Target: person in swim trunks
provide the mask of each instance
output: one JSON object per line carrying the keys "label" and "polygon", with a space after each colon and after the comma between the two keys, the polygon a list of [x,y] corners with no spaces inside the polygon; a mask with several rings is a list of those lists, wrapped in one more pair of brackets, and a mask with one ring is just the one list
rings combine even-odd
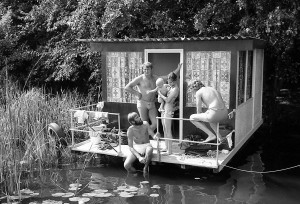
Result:
{"label": "person in swim trunks", "polygon": [[137,158],[139,162],[145,164],[144,168],[143,169],[144,173],[148,172],[149,163],[150,163],[152,158],[153,148],[150,143],[149,136],[149,135],[153,137],[155,139],[157,139],[158,135],[155,135],[148,122],[146,121],[142,121],[142,120],[136,112],[133,112],[128,114],[128,120],[131,125],[127,130],[128,144],[130,151],[126,158],[125,162],[124,163],[124,168],[129,172],[134,172],[136,171],[134,167],[132,165]]}
{"label": "person in swim trunks", "polygon": [[[197,113],[190,116],[191,122],[198,128],[204,131],[208,136],[203,142],[209,142],[213,141],[217,139],[221,140],[221,136],[217,135],[217,124],[222,121],[228,118],[228,111],[222,98],[221,94],[215,89],[211,87],[205,87],[200,80],[195,80],[190,84],[190,88],[195,92],[196,96],[196,105]],[[202,102],[206,105],[208,111],[204,112],[202,111]],[[215,133],[214,133],[202,122],[209,122],[210,126]]]}
{"label": "person in swim trunks", "polygon": [[[155,130],[157,125],[156,118],[158,114],[155,104],[156,98],[156,93],[153,92],[147,93],[147,91],[150,91],[156,88],[156,81],[158,78],[162,78],[167,81],[167,76],[158,76],[153,74],[152,69],[152,64],[149,62],[145,62],[143,65],[143,74],[135,78],[125,86],[125,91],[130,93],[136,95],[138,100],[137,103],[137,107],[139,114],[143,121],[149,121],[150,118],[151,125],[150,126],[153,131]],[[176,74],[178,73],[180,69],[182,64],[180,63],[174,72]],[[136,87],[137,85],[138,91],[134,90],[135,85]]]}

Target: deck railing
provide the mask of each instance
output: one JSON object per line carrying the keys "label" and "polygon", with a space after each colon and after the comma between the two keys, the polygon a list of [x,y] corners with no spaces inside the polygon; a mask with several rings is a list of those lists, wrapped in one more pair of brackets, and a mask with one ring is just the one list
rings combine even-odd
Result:
{"label": "deck railing", "polygon": [[[161,161],[161,155],[159,145],[160,147],[160,140],[170,141],[183,142],[200,144],[211,145],[215,145],[217,149],[216,150],[216,164],[217,164],[216,168],[218,168],[219,164],[218,162],[219,154],[219,147],[227,137],[231,136],[234,131],[233,129],[229,134],[227,134],[220,142],[217,136],[217,141],[216,143],[197,141],[185,140],[181,138],[180,139],[176,139],[168,138],[157,137],[157,148],[158,160]],[[159,131],[159,119],[180,120],[183,121],[191,121],[191,119],[183,118],[176,118],[160,117],[156,117],[157,121],[157,131]],[[234,109],[229,113],[228,114],[228,119],[232,119],[234,115],[235,111],[235,109]],[[216,135],[219,135],[219,129],[220,123],[217,123],[217,131]],[[172,149],[172,145],[170,145],[171,147]]]}

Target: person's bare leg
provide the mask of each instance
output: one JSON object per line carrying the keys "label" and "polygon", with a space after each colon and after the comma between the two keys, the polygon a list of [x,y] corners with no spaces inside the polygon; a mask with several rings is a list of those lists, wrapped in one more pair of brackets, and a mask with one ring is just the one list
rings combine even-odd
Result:
{"label": "person's bare leg", "polygon": [[215,133],[215,136],[216,134],[219,141],[221,140],[221,136],[219,133],[217,136],[217,130],[218,126],[217,123],[209,123],[211,127]]}
{"label": "person's bare leg", "polygon": [[205,132],[208,136],[203,142],[209,142],[215,140],[217,138],[215,134],[204,124],[200,121],[207,122],[208,122],[206,118],[206,114],[205,113],[202,113],[198,114],[193,114],[190,116],[191,122],[192,123],[198,128]]}
{"label": "person's bare leg", "polygon": [[149,116],[151,123],[150,128],[154,131],[157,127],[157,121],[156,117],[158,116],[158,113],[156,108],[153,108],[149,110]]}
{"label": "person's bare leg", "polygon": [[158,110],[160,112],[164,111],[164,106],[165,102],[163,100],[160,104],[160,106]]}
{"label": "person's bare leg", "polygon": [[210,131],[209,128],[205,127],[207,126],[201,122],[197,121],[191,121],[195,126],[205,132],[208,136],[203,142],[206,142],[204,143],[209,142],[215,140],[217,138],[215,134],[212,134],[214,133]]}
{"label": "person's bare leg", "polygon": [[150,163],[152,158],[153,152],[153,147],[149,145],[149,146],[146,147],[145,156],[146,162],[144,167],[143,172],[148,172],[149,166]]}
{"label": "person's bare leg", "polygon": [[140,116],[143,121],[147,121],[148,123],[149,119],[148,111],[147,107],[144,107],[142,106],[137,108]]}
{"label": "person's bare leg", "polygon": [[[166,137],[166,130],[165,123],[165,119],[161,119],[163,130],[163,136]],[[166,152],[167,150],[167,143],[165,140],[165,148],[162,149],[161,152]],[[163,111],[162,113],[162,117],[165,117],[165,113]]]}
{"label": "person's bare leg", "polygon": [[136,172],[136,170],[132,165],[133,163],[136,159],[136,157],[130,152],[128,156],[127,156],[125,161],[124,163],[124,167],[128,172],[132,173]]}
{"label": "person's bare leg", "polygon": [[[172,131],[171,133],[172,120],[170,119],[165,119],[165,135],[166,133],[165,137],[171,139],[172,139]],[[166,144],[167,152],[168,154],[172,154],[172,141],[166,140]],[[167,115],[166,115],[166,117],[171,117]]]}

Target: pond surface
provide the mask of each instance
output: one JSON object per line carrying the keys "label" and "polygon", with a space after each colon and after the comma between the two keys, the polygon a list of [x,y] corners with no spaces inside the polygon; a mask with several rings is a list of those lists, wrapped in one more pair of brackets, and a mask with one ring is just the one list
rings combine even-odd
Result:
{"label": "pond surface", "polygon": [[[240,169],[247,170],[248,172],[226,167],[219,173],[215,174],[208,170],[196,168],[181,169],[175,165],[166,164],[151,166],[149,175],[143,175],[141,171],[136,174],[127,174],[122,165],[122,160],[114,159],[110,156],[109,161],[101,159],[95,159],[87,165],[67,166],[61,169],[46,171],[42,173],[36,172],[32,178],[22,182],[22,186],[27,189],[23,190],[23,194],[31,197],[23,199],[21,203],[103,203],[130,203],[134,204],[147,203],[168,203],[173,204],[180,203],[184,204],[203,203],[249,203],[286,204],[299,203],[300,197],[300,167],[271,173],[254,173],[249,171],[265,172],[299,165],[300,157],[299,147],[300,143],[300,136],[298,131],[279,129],[270,130],[265,128],[260,128],[228,165]],[[71,201],[75,194],[76,199]],[[2,203],[7,202],[3,198]],[[87,154],[87,158],[91,156]]]}

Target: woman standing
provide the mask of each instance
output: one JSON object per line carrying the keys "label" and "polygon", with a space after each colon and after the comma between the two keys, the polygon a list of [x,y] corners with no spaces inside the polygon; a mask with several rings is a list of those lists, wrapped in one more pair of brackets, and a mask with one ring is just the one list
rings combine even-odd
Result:
{"label": "woman standing", "polygon": [[[172,118],[174,113],[174,107],[175,107],[174,103],[179,94],[179,88],[176,82],[177,80],[177,75],[173,72],[171,72],[168,76],[168,84],[170,85],[170,89],[166,96],[164,96],[159,90],[158,92],[159,96],[165,101],[164,110],[161,114],[162,117],[167,118]],[[167,138],[172,139],[172,130],[171,132],[172,120],[170,119],[162,119],[163,130],[164,132],[164,137]],[[171,154],[172,152],[172,142],[167,140],[165,142],[166,146],[166,150],[168,154]]]}

